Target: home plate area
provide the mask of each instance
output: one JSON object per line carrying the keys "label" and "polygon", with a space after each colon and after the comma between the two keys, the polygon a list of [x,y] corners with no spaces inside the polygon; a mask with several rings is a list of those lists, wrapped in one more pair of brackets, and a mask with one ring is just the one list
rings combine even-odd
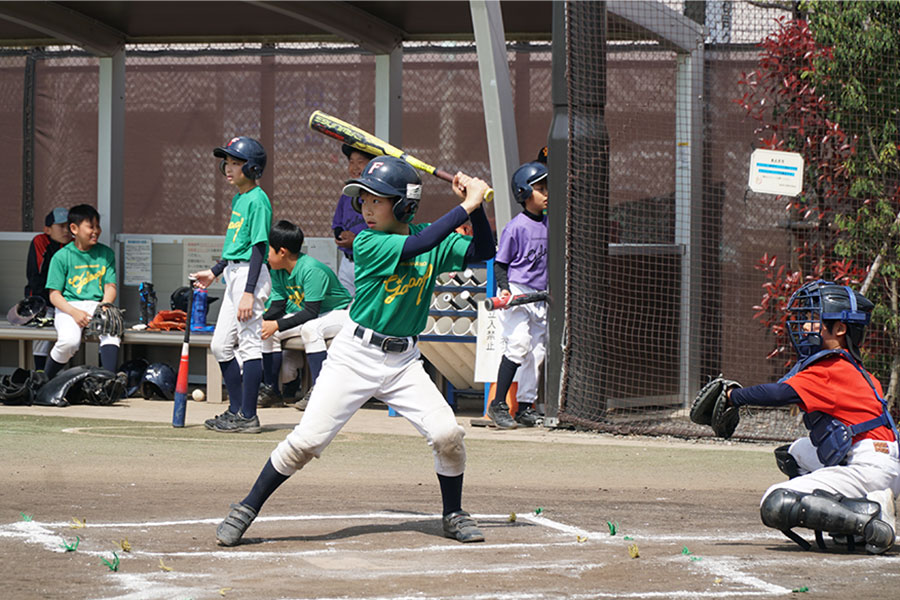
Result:
{"label": "home plate area", "polygon": [[[767,546],[783,546],[782,538],[765,531],[720,537],[715,535],[677,535],[619,531],[616,523],[605,522],[602,530],[579,528],[547,517],[538,511],[524,514],[480,514],[476,516],[488,541],[465,545],[441,536],[440,515],[403,512],[258,517],[239,546],[227,548],[214,545],[214,528],[221,518],[145,522],[83,523],[78,520],[44,523],[28,519],[0,526],[0,547],[33,556],[35,552],[63,553],[68,561],[51,561],[46,578],[64,577],[64,571],[77,571],[89,586],[80,588],[82,597],[144,599],[167,598],[438,598],[702,598],[780,596],[798,590],[771,581],[797,581],[790,568],[779,574],[783,559],[812,558],[810,554],[791,552],[789,557],[756,553]],[[755,559],[729,554],[749,549]]]}

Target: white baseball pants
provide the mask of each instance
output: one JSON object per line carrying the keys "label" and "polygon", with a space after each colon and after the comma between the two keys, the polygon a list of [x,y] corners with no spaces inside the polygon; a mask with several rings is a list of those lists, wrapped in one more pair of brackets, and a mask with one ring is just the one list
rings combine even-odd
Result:
{"label": "white baseball pants", "polygon": [[[547,325],[547,302],[535,302],[501,310],[499,316],[505,348],[503,354],[510,360],[520,365],[515,377],[518,382],[517,403],[533,403],[537,402],[540,371],[546,351]],[[540,291],[521,284],[510,283],[510,292],[515,295]]]}
{"label": "white baseball pants", "polygon": [[262,341],[262,352],[269,353],[281,351],[283,340],[299,336],[303,339],[305,352],[310,354],[327,350],[326,339],[336,336],[349,318],[349,310],[334,310],[293,328],[277,332],[270,337]]}
{"label": "white baseball pants", "polygon": [[211,343],[210,350],[218,362],[227,362],[235,357],[235,347],[241,363],[262,358],[262,343],[261,336],[262,316],[265,310],[265,303],[271,291],[271,282],[268,268],[264,266],[260,271],[255,289],[251,318],[241,322],[237,318],[237,308],[245,288],[249,271],[249,262],[230,262],[223,271],[226,287]]}
{"label": "white baseball pants", "polygon": [[418,348],[414,343],[403,353],[389,353],[370,343],[371,330],[367,330],[362,339],[353,336],[358,324],[349,320],[332,342],[325,362],[301,421],[271,454],[272,464],[279,473],[290,476],[314,457],[318,457],[357,410],[369,399],[373,397],[383,401],[411,423],[426,439],[433,452],[435,470],[439,475],[458,476],[464,472],[466,456],[463,440],[464,430],[457,422],[454,413],[423,368]]}
{"label": "white baseball pants", "polygon": [[[82,329],[71,316],[61,311],[57,310],[54,317],[54,325],[57,332],[57,340],[50,352],[50,356],[56,363],[65,364],[77,353],[82,341]],[[93,316],[100,303],[96,301],[80,300],[82,301],[70,301],[71,305]],[[120,346],[121,338],[107,335],[100,335],[99,342],[101,346],[110,345]]]}

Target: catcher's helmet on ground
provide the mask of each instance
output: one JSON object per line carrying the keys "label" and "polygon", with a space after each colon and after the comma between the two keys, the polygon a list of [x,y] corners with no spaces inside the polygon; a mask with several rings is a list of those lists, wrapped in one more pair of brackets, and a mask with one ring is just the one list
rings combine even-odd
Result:
{"label": "catcher's helmet on ground", "polygon": [[25,298],[9,309],[7,316],[7,320],[14,325],[25,325],[35,319],[43,316],[46,311],[46,302],[41,296],[30,296]]}
{"label": "catcher's helmet on ground", "polygon": [[225,174],[225,164],[224,159],[229,156],[246,162],[241,168],[245,176],[252,180],[260,179],[266,166],[267,156],[264,148],[257,140],[244,136],[239,136],[231,139],[225,146],[214,148],[213,155],[224,160],[220,164],[220,170]]}
{"label": "catcher's helmet on ground", "polygon": [[404,160],[388,156],[380,156],[371,160],[364,169],[361,177],[347,181],[343,190],[344,194],[352,198],[351,203],[356,212],[361,212],[360,194],[367,192],[380,197],[394,199],[393,210],[394,218],[403,223],[411,222],[417,210],[421,197],[421,181],[416,170]]}
{"label": "catcher's helmet on ground", "polygon": [[787,327],[793,347],[801,360],[805,359],[822,350],[823,341],[819,331],[835,320],[847,324],[846,338],[848,350],[855,359],[861,360],[859,348],[865,339],[865,329],[869,322],[874,304],[862,295],[849,287],[822,280],[817,280],[804,285],[791,296],[787,309],[788,315]]}
{"label": "catcher's helmet on ground", "polygon": [[176,381],[176,375],[173,369],[168,365],[164,363],[152,363],[145,370],[140,386],[141,395],[146,399],[151,399],[156,398],[169,400],[173,400]]}
{"label": "catcher's helmet on ground", "polygon": [[511,181],[511,186],[514,197],[517,202],[524,205],[527,199],[530,198],[533,192],[533,184],[546,179],[548,171],[544,164],[535,161],[523,164],[514,172]]}

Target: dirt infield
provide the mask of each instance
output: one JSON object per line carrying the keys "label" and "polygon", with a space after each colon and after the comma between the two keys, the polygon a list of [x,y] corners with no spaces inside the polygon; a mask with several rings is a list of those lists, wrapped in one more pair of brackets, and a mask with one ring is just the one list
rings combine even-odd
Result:
{"label": "dirt infield", "polygon": [[[480,519],[488,541],[463,546],[440,535],[438,488],[428,447],[406,423],[371,408],[361,411],[323,455],[277,490],[239,547],[216,547],[213,531],[231,502],[242,499],[271,450],[300,414],[290,409],[266,409],[260,415],[268,431],[255,436],[213,434],[195,423],[222,407],[189,405],[193,425],[178,431],[167,425],[172,404],[131,401],[105,411],[118,420],[98,420],[105,412],[76,406],[61,410],[0,408],[0,450],[5,458],[0,469],[0,578],[5,598],[185,599],[240,598],[517,598],[705,598],[806,596],[821,598],[894,598],[900,572],[900,555],[896,550],[879,557],[833,551],[806,552],[759,522],[757,505],[764,488],[781,479],[767,446],[677,442],[539,430],[502,432],[467,427],[468,463],[464,507]],[[120,560],[115,573],[103,561],[115,562],[113,551]]]}

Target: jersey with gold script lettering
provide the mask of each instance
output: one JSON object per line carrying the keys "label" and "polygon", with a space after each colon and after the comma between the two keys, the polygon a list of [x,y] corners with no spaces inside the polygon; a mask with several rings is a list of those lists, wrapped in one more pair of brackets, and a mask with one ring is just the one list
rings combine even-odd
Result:
{"label": "jersey with gold script lettering", "polygon": [[46,289],[60,291],[66,301],[87,300],[102,301],[105,284],[116,284],[115,254],[112,249],[99,242],[86,251],[79,250],[73,241],[56,252],[51,260],[48,273]]}

